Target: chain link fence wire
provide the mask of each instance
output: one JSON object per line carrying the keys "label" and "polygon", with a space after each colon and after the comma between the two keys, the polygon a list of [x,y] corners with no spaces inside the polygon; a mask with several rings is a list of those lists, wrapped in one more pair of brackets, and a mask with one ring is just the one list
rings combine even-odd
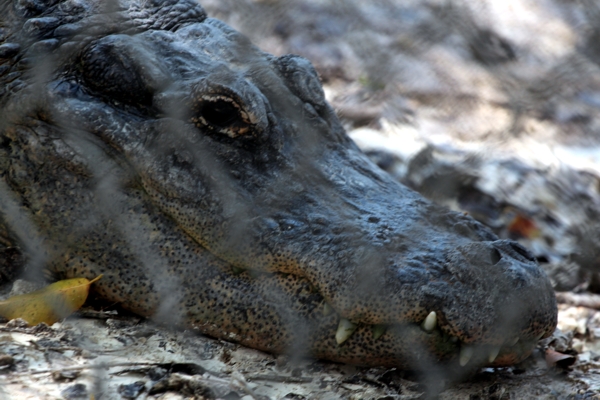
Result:
{"label": "chain link fence wire", "polygon": [[[264,50],[279,56],[293,52],[311,60],[347,129],[387,122],[420,128],[419,105],[471,140],[482,140],[493,131],[501,141],[529,136],[528,120],[551,120],[570,132],[559,139],[590,145],[599,143],[600,74],[600,7],[595,1],[533,0],[494,1],[441,0],[375,1],[347,0],[207,0],[201,2],[209,16],[226,21]],[[0,175],[12,183],[12,188],[0,179],[0,256],[13,257],[15,239],[28,257],[24,268],[28,278],[40,277],[49,263],[59,272],[64,259],[58,254],[75,253],[68,261],[84,272],[87,264],[143,262],[150,277],[136,276],[135,290],[143,297],[146,285],[158,287],[137,311],[153,310],[175,326],[185,315],[172,307],[181,301],[179,288],[196,286],[181,279],[175,266],[165,271],[161,258],[182,263],[211,257],[188,250],[188,243],[182,237],[197,228],[185,213],[189,204],[175,205],[156,194],[154,199],[175,216],[145,218],[143,192],[152,193],[154,181],[141,187],[136,164],[149,166],[174,191],[196,185],[192,177],[161,170],[145,157],[167,158],[176,166],[190,164],[203,166],[205,178],[223,201],[225,214],[250,223],[224,233],[218,218],[203,225],[225,238],[227,248],[250,248],[247,237],[254,228],[253,206],[240,207],[240,199],[226,197],[230,187],[239,184],[223,171],[227,169],[203,150],[172,153],[174,147],[191,139],[189,129],[175,123],[169,128],[176,133],[166,141],[158,131],[148,130],[156,136],[143,139],[162,144],[155,153],[147,154],[114,138],[111,146],[99,146],[93,135],[95,123],[119,123],[107,119],[95,108],[86,116],[44,115],[44,103],[54,99],[37,94],[59,68],[66,74],[84,70],[87,66],[76,52],[59,60],[53,54],[54,38],[36,38],[42,57],[12,59],[20,52],[9,43],[11,21],[0,20],[0,106],[25,86],[29,86],[23,104],[0,110]],[[121,8],[120,1],[103,2],[103,12],[94,26],[78,35],[79,45],[100,32],[108,34],[118,30],[128,34],[128,22],[112,16]],[[116,102],[145,102],[135,72],[152,78],[154,63],[141,47],[136,54],[147,59],[146,69],[123,75],[123,85],[112,88],[104,86],[97,90],[130,93]],[[89,6],[83,2],[18,0],[19,6],[33,13],[57,3],[65,4],[60,19],[74,18],[72,29],[77,29],[76,14]],[[33,165],[37,156],[48,157],[33,170],[20,172],[9,166],[8,159],[10,140],[18,141],[32,152],[22,158]],[[19,204],[19,196],[27,197],[32,188],[28,181],[57,187],[38,203]],[[484,115],[478,123],[470,124],[458,118],[491,105],[497,109],[498,121]],[[216,302],[228,288],[219,287],[219,272],[203,277],[215,287],[206,302]],[[22,28],[33,36],[54,23],[63,23],[42,16],[40,20]],[[56,161],[73,175],[54,183],[47,161]],[[36,227],[24,209],[32,213],[53,211],[54,215]],[[185,221],[175,234],[158,241],[161,226],[174,227],[174,221]],[[17,63],[28,66],[27,85],[10,68]],[[102,393],[107,375],[98,371],[94,393]],[[273,303],[288,301],[284,291],[264,295]],[[436,382],[443,381],[442,372],[433,372],[424,380],[439,389]],[[49,125],[54,118],[64,127],[64,136],[59,138]],[[93,255],[91,260],[81,261],[76,254],[81,245]],[[172,107],[167,117],[177,120],[178,100],[166,99]],[[294,192],[294,183],[273,175],[278,184]],[[133,156],[133,162],[111,156],[121,150]],[[11,16],[12,2],[3,1],[0,11]],[[317,146],[308,132],[302,144],[310,149]],[[109,250],[97,247],[97,236],[114,246]],[[66,224],[73,228],[65,237],[44,239],[62,233]],[[58,91],[65,93],[78,87],[62,83]],[[36,115],[33,127],[26,127],[26,115]],[[72,58],[74,64],[66,69],[57,62]],[[308,160],[304,166],[309,175],[317,177]],[[338,200],[326,192],[322,197],[333,204]],[[364,259],[377,260],[379,255],[365,252]],[[71,192],[71,201],[53,193]],[[193,203],[210,211],[215,204]],[[125,295],[129,288],[121,287],[115,297]],[[236,256],[224,253],[224,259],[236,262]],[[106,74],[120,73],[103,64]],[[154,7],[157,13],[177,12]],[[101,266],[95,270],[119,274]],[[90,182],[81,188],[81,176]],[[283,221],[294,229],[293,219]],[[144,119],[143,110],[133,118]],[[235,317],[250,318],[241,311]],[[220,245],[213,243],[202,243],[208,247]],[[249,307],[261,307],[248,301]],[[205,49],[216,52],[228,49]]]}

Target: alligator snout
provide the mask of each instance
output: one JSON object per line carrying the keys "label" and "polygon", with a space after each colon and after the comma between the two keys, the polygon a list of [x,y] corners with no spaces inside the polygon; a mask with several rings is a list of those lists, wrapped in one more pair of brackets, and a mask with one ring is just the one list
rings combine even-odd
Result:
{"label": "alligator snout", "polygon": [[[555,306],[554,299],[546,295],[551,287],[530,253],[515,242],[500,240],[490,242],[477,242],[460,246],[448,258],[447,271],[449,275],[444,293],[445,298],[440,302],[439,294],[429,293],[440,305],[440,327],[447,334],[457,337],[464,343],[486,343],[499,346],[519,340],[536,341],[541,337],[551,333],[555,316],[552,311]],[[537,316],[531,319],[532,314]]]}
{"label": "alligator snout", "polygon": [[[41,30],[39,41],[53,40],[49,48],[53,65],[33,79],[32,64],[15,62],[7,66],[11,74],[0,73],[1,87],[14,80],[11,91],[1,91],[0,176],[34,232],[27,235],[7,216],[0,213],[0,226],[6,227],[15,243],[34,252],[56,276],[105,276],[97,285],[98,294],[142,315],[200,330],[204,333],[275,353],[293,352],[342,362],[424,369],[438,363],[506,365],[526,358],[539,338],[550,335],[556,324],[556,302],[548,280],[528,251],[512,241],[503,241],[470,217],[435,205],[395,181],[369,161],[347,136],[325,98],[316,71],[306,59],[292,55],[277,57],[258,51],[248,40],[219,21],[209,19],[194,0],[111,2],[109,13],[100,2],[78,0],[67,17],[63,1],[43,12],[44,18],[56,15],[53,25]],[[24,20],[35,19],[36,10],[21,11],[21,2],[14,2],[0,24],[20,53],[13,58],[27,60],[35,39],[23,30]],[[28,238],[41,237],[32,245]]]}

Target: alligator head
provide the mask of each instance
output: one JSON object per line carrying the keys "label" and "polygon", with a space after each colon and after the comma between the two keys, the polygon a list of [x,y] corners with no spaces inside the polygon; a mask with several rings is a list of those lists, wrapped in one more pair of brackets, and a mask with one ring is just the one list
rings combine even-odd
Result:
{"label": "alligator head", "polygon": [[395,181],[371,163],[347,136],[325,98],[316,72],[306,59],[292,55],[276,57],[257,50],[246,38],[219,21],[209,18],[194,0],[146,1],[47,0],[43,1],[2,1],[0,9],[0,174],[1,224],[12,241],[28,255],[31,269],[40,265],[63,277],[104,275],[95,288],[101,295],[140,314],[275,353],[296,352],[342,362],[424,369],[435,363],[507,365],[526,358],[538,340],[551,334],[558,318],[553,290],[532,255],[517,243],[500,239],[471,217],[436,206]]}

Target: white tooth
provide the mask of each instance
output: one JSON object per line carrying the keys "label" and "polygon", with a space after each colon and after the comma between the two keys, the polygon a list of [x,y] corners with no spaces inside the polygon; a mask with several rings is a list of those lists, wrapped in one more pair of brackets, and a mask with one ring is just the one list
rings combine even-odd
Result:
{"label": "white tooth", "polygon": [[461,367],[463,367],[468,364],[473,355],[473,347],[468,346],[464,344],[461,348],[459,358],[459,363]]}
{"label": "white tooth", "polygon": [[430,332],[436,327],[437,323],[437,317],[436,313],[432,310],[427,316],[422,324],[423,329],[428,332]]}
{"label": "white tooth", "polygon": [[335,338],[336,338],[336,342],[340,345],[346,341],[352,334],[356,329],[357,325],[344,318],[341,318],[338,326]]}
{"label": "white tooth", "polygon": [[334,312],[334,310],[328,303],[324,303],[323,312],[324,315],[327,316]]}
{"label": "white tooth", "polygon": [[372,329],[373,337],[374,340],[378,340],[386,331],[387,327],[384,325],[373,325],[371,329]]}
{"label": "white tooth", "polygon": [[515,338],[508,343],[509,346],[513,346],[517,344],[519,340],[519,338],[517,337]]}
{"label": "white tooth", "polygon": [[494,347],[493,347],[489,355],[488,359],[489,363],[493,363],[497,357],[501,348],[500,346],[496,346]]}
{"label": "white tooth", "polygon": [[536,341],[537,341],[541,340],[544,335],[544,332],[543,332],[537,336]]}

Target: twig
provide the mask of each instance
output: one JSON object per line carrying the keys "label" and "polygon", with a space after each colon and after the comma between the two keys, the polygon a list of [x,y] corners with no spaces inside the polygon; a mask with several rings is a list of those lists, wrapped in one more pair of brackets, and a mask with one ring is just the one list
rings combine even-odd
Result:
{"label": "twig", "polygon": [[313,381],[313,378],[309,377],[297,377],[280,375],[272,374],[265,374],[261,375],[256,375],[246,376],[247,381],[266,381],[286,383],[309,383]]}
{"label": "twig", "polygon": [[575,306],[585,307],[593,309],[600,309],[600,295],[588,293],[582,294],[577,294],[570,292],[560,292],[556,294],[557,302],[560,303]]}
{"label": "twig", "polygon": [[[59,369],[50,369],[33,371],[29,371],[10,374],[10,376],[19,376],[34,375],[67,371],[81,371],[87,369],[97,369],[102,368],[104,369],[120,367],[152,367],[156,366],[165,368],[176,363],[141,362],[123,362],[121,363],[108,363],[88,364],[79,366],[63,367]],[[217,378],[221,378],[220,374],[204,369],[204,372]]]}

